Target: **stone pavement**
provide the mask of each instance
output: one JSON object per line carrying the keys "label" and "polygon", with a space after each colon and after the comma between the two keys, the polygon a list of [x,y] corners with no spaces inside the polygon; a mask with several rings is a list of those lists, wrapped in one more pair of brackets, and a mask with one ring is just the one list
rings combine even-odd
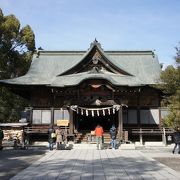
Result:
{"label": "stone pavement", "polygon": [[139,180],[144,179],[151,180],[155,179],[160,180],[165,180],[167,179],[172,180],[176,180],[180,179],[180,174],[166,166],[154,160],[138,150],[112,150],[108,149],[104,150],[82,149],[72,150],[48,151],[46,155],[37,161],[27,168],[16,175],[10,180],[20,180],[18,179],[27,180],[31,179],[34,180],[43,180],[47,179],[52,180],[54,179],[59,180],[105,180],[115,180],[119,179],[126,180]]}

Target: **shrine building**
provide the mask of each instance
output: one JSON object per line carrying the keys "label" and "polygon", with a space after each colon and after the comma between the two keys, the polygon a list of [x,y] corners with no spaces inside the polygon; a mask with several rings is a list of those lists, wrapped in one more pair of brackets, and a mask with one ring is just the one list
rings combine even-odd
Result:
{"label": "shrine building", "polygon": [[87,51],[50,51],[40,50],[34,54],[29,71],[23,76],[12,79],[1,80],[0,84],[7,87],[13,92],[29,100],[31,106],[29,107],[30,113],[30,117],[28,120],[30,127],[39,129],[43,127],[46,128],[52,123],[55,127],[61,121],[68,120],[69,134],[88,132],[93,131],[98,123],[108,132],[113,123],[118,130],[118,135],[120,139],[124,138],[124,131],[128,132],[130,140],[134,138],[132,130],[138,128],[156,128],[161,126],[161,112],[160,114],[161,91],[153,86],[159,83],[161,68],[156,55],[153,51],[149,50],[129,51],[105,51],[97,40],[94,40]]}

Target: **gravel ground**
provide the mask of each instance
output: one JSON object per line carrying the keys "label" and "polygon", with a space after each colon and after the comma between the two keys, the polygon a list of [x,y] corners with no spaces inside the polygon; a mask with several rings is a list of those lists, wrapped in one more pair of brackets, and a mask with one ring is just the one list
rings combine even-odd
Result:
{"label": "gravel ground", "polygon": [[45,155],[46,150],[32,150],[34,149],[26,150],[18,150],[8,149],[4,149],[0,151],[0,179],[3,180],[8,180],[16,174],[22,170],[29,166],[34,162]]}

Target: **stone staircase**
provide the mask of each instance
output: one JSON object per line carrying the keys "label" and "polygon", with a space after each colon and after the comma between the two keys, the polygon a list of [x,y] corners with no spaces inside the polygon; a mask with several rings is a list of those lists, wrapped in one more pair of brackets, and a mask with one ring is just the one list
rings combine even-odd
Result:
{"label": "stone staircase", "polygon": [[[72,147],[74,149],[96,149],[96,144],[92,144],[83,143],[79,144],[72,144],[71,148]],[[67,148],[69,145],[68,143]]]}
{"label": "stone staircase", "polygon": [[[91,142],[89,141],[89,137],[88,136],[90,135],[89,131],[87,131],[89,132],[86,131],[78,133],[76,137],[76,141],[77,143],[96,143],[95,136],[91,136],[94,137],[90,140],[93,140]],[[104,135],[104,143],[109,143],[110,141],[110,137],[109,132],[105,132]]]}
{"label": "stone staircase", "polygon": [[[81,143],[81,144],[68,143],[66,146],[66,149],[97,149],[96,144]],[[135,144],[122,144],[116,149],[123,150],[135,150]],[[109,144],[105,143],[103,144],[104,148],[105,149],[110,149]]]}
{"label": "stone staircase", "polygon": [[[69,141],[68,144],[62,144],[62,150],[80,149],[97,149],[96,144],[97,143],[90,143],[84,142],[80,143],[76,143]],[[48,142],[34,142],[32,145],[28,146],[28,149],[40,149],[44,148],[47,149],[49,145]],[[135,144],[133,143],[129,144],[121,144],[118,148],[118,149],[123,150],[131,150],[135,149]],[[109,149],[110,147],[109,148],[109,143],[105,143],[103,144],[104,148],[105,149]],[[54,150],[56,146],[54,144]]]}

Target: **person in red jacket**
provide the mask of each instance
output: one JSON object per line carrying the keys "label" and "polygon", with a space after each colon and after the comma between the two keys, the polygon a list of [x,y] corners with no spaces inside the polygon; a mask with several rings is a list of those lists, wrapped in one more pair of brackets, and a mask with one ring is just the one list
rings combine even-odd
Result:
{"label": "person in red jacket", "polygon": [[100,149],[103,149],[103,142],[102,144],[103,136],[103,128],[98,124],[95,129],[96,140],[97,144],[97,149],[99,149],[99,145],[100,145]]}

